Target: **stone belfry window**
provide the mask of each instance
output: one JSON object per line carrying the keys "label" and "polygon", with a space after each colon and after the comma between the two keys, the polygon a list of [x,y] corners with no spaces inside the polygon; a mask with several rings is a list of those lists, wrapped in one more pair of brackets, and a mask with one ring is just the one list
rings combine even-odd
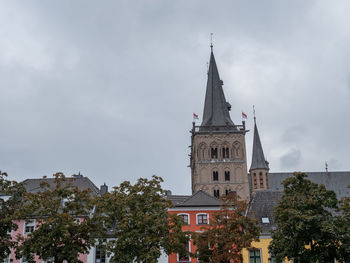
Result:
{"label": "stone belfry window", "polygon": [[213,181],[218,181],[218,171],[213,171]]}
{"label": "stone belfry window", "polygon": [[222,155],[224,159],[227,158],[229,158],[229,148],[227,147],[223,147],[222,150]]}
{"label": "stone belfry window", "polygon": [[213,159],[217,159],[218,157],[218,152],[217,148],[213,148],[215,147],[211,148],[211,158]]}
{"label": "stone belfry window", "polygon": [[264,188],[264,184],[263,175],[261,171],[259,174],[260,184],[260,188]]}
{"label": "stone belfry window", "polygon": [[225,181],[230,181],[230,171],[225,171]]}
{"label": "stone belfry window", "polygon": [[213,194],[214,192],[214,197],[219,198],[220,196],[219,190],[218,189],[214,190]]}

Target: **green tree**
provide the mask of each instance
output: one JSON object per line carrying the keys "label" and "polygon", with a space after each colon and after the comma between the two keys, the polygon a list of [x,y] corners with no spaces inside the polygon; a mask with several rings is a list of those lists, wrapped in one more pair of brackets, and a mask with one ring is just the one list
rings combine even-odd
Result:
{"label": "green tree", "polygon": [[242,249],[251,247],[251,241],[258,241],[261,230],[257,225],[257,221],[251,216],[246,214],[247,210],[247,206],[246,202],[229,199],[226,199],[220,211],[214,213],[209,225],[202,228],[203,232],[199,233],[193,233],[194,244],[197,246],[196,255],[201,262],[205,262],[226,263],[232,260],[235,262],[242,262]]}
{"label": "green tree", "polygon": [[[113,233],[106,237],[113,237],[113,239],[108,239],[100,240],[101,244],[104,244],[107,254],[112,254],[112,261],[124,263],[131,262],[145,262],[149,263],[156,262],[160,256],[162,250],[168,254],[175,252],[181,254],[185,253],[184,245],[188,240],[188,236],[182,230],[182,222],[180,218],[176,216],[172,216],[168,214],[168,208],[171,207],[171,202],[165,198],[165,192],[161,187],[162,178],[153,176],[151,180],[140,178],[133,186],[129,181],[124,182],[118,187],[114,187],[113,191],[104,195],[99,202],[99,213],[104,214],[104,225],[108,228],[113,228]],[[106,231],[107,234],[112,231]]]}
{"label": "green tree", "polygon": [[43,260],[57,263],[61,263],[65,260],[68,262],[81,262],[78,258],[80,253],[87,253],[90,248],[95,242],[95,238],[100,232],[100,228],[98,222],[94,216],[94,196],[89,189],[83,190],[77,188],[73,183],[74,178],[67,178],[61,173],[55,174],[54,183],[50,185],[47,180],[42,180],[41,185],[41,189],[35,193],[26,192],[24,196],[23,205],[18,217],[24,219],[36,219],[35,231],[25,236],[18,236],[19,244],[16,248],[16,258],[25,257],[29,262],[33,262],[33,254],[35,254]]}
{"label": "green tree", "polygon": [[337,218],[337,226],[338,226],[340,246],[339,251],[339,259],[342,260],[350,260],[350,197],[346,197],[339,201],[341,202],[340,203],[339,214]]}
{"label": "green tree", "polygon": [[333,216],[334,212],[337,208],[338,201],[334,192],[326,189],[324,185],[319,185],[308,180],[306,174],[302,173],[295,173],[293,177],[288,178],[283,181],[284,189],[284,194],[275,209],[274,213],[276,228],[271,235],[273,239],[269,247],[270,253],[275,256],[277,262],[281,262],[283,258],[293,259],[295,263],[326,262],[331,261],[338,256],[339,242],[337,225],[335,216]]}
{"label": "green tree", "polygon": [[15,247],[15,243],[11,236],[11,231],[17,229],[18,227],[14,220],[14,215],[17,210],[19,210],[21,204],[21,200],[24,192],[25,191],[22,185],[14,181],[7,180],[7,174],[0,171],[0,259],[4,259],[9,255],[11,247]]}

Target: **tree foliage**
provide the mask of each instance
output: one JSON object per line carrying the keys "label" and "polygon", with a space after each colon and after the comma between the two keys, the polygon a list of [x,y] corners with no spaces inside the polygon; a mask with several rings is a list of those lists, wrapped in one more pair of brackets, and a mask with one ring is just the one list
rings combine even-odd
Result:
{"label": "tree foliage", "polygon": [[24,191],[25,191],[22,185],[14,181],[7,180],[7,174],[0,171],[0,259],[4,259],[9,255],[11,247],[15,247],[15,243],[11,236],[11,231],[17,229],[18,227],[14,220],[15,220],[14,215],[16,211],[20,209],[21,201]]}
{"label": "tree foliage", "polygon": [[202,262],[228,263],[231,259],[234,262],[242,262],[242,249],[251,247],[251,241],[258,241],[261,229],[257,226],[257,222],[253,217],[246,215],[247,205],[244,201],[241,201],[226,199],[220,211],[214,213],[209,225],[202,228],[203,232],[199,233],[193,233],[194,242],[197,247],[196,256]]}
{"label": "tree foliage", "polygon": [[326,189],[324,185],[319,185],[308,180],[306,174],[302,173],[295,173],[293,177],[288,178],[283,181],[284,189],[284,194],[275,210],[274,216],[277,229],[273,231],[272,236],[273,239],[269,247],[270,251],[275,257],[277,262],[281,262],[283,258],[293,259],[295,263],[302,262],[325,262],[338,257],[339,241],[338,236],[339,232],[337,227],[338,223],[338,219],[334,214],[337,208],[338,201],[334,192]]}
{"label": "tree foliage", "polygon": [[112,254],[112,261],[124,263],[129,262],[157,262],[163,249],[167,254],[174,252],[185,253],[184,244],[188,241],[188,237],[182,231],[182,220],[176,216],[169,215],[167,210],[171,205],[170,201],[165,198],[165,192],[161,187],[162,178],[154,176],[151,180],[140,178],[133,186],[129,181],[124,182],[118,187],[114,187],[113,191],[104,195],[100,200],[98,208],[98,212],[103,214],[104,226],[113,230],[110,236],[114,239],[108,239],[109,236],[105,236],[104,240],[100,240],[101,244],[105,244],[105,248],[108,254]]}
{"label": "tree foliage", "polygon": [[337,224],[339,233],[339,241],[340,245],[339,252],[339,259],[342,260],[346,260],[344,259],[350,260],[350,197],[347,197],[340,200],[340,205],[339,212],[340,212],[337,218],[338,220]]}
{"label": "tree foliage", "polygon": [[35,193],[25,193],[23,201],[23,206],[17,216],[23,219],[36,219],[35,231],[25,236],[18,236],[19,244],[16,249],[16,258],[24,256],[29,262],[33,262],[33,253],[45,261],[49,261],[57,263],[61,263],[65,260],[68,262],[80,262],[78,258],[79,253],[86,253],[95,242],[95,238],[100,232],[100,228],[98,222],[94,217],[93,213],[94,207],[94,197],[89,189],[82,190],[73,185],[74,175],[73,179],[67,178],[61,173],[56,173],[53,185],[50,185],[45,179],[41,183],[41,190]]}

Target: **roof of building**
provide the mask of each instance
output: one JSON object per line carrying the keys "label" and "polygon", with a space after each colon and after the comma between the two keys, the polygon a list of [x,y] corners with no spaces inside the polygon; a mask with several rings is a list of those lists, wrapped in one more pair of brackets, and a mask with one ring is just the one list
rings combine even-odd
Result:
{"label": "roof of building", "polygon": [[195,194],[188,196],[171,195],[167,196],[168,199],[172,201],[175,207],[209,207],[214,206],[212,207],[217,207],[222,205],[222,200],[216,198],[201,190],[200,190],[195,193]]}
{"label": "roof of building", "polygon": [[280,199],[283,194],[283,191],[263,190],[252,193],[251,200],[248,210],[254,216],[255,216],[258,221],[259,226],[261,227],[263,235],[269,234],[274,228],[274,207],[278,204],[278,200]]}
{"label": "roof of building", "polygon": [[224,95],[222,86],[223,84],[220,78],[214,56],[213,51],[211,53],[208,73],[208,77],[206,91],[205,102],[204,107],[203,120],[201,126],[235,126],[230,117],[229,110],[230,106],[226,100]]}
{"label": "roof of building", "polygon": [[[323,184],[327,189],[335,192],[338,198],[347,197],[345,196],[350,196],[350,188],[347,187],[350,186],[350,171],[337,171],[335,172],[304,172],[308,175],[308,179],[315,183],[319,184]],[[287,178],[293,176],[293,173],[289,172],[285,172],[283,173],[269,173],[269,185],[271,190],[278,190],[283,191],[282,181]]]}
{"label": "roof of building", "polygon": [[[95,186],[95,185],[89,178],[81,176],[77,176],[75,177],[67,177],[67,184],[70,180],[72,184],[72,185],[78,187],[78,189],[83,190],[89,189],[91,190],[93,194],[99,194],[99,188]],[[26,190],[26,191],[34,193],[39,192],[41,189],[40,185],[42,181],[44,181],[48,183],[51,187],[54,187],[55,182],[55,178],[41,178],[39,179],[27,179],[23,181],[23,184]]]}
{"label": "roof of building", "polygon": [[269,167],[268,163],[265,158],[262,146],[259,135],[257,127],[255,117],[254,120],[254,131],[253,146],[252,161],[251,165],[250,170],[257,169],[269,169]]}

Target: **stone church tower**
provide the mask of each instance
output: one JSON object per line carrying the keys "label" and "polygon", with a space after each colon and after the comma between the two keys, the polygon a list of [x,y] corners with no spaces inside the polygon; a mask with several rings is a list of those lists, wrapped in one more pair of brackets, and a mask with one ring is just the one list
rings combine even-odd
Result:
{"label": "stone church tower", "polygon": [[269,170],[269,164],[266,160],[264,154],[257,127],[256,123],[256,119],[254,116],[254,135],[253,144],[252,161],[251,166],[249,171],[251,176],[251,181],[252,189],[253,191],[270,189],[269,188],[268,174]]}
{"label": "stone church tower", "polygon": [[229,112],[231,105],[226,101],[222,87],[223,83],[219,75],[212,48],[211,46],[211,52],[204,108],[203,119],[201,125],[197,126],[193,123],[191,142],[191,161],[190,165],[191,169],[192,189],[193,194],[199,190],[203,190],[212,195],[218,197],[225,195],[232,191],[236,192],[238,197],[245,200],[249,200],[249,188],[247,168],[246,154],[245,135],[247,131],[245,128],[245,121],[240,125],[235,125],[231,119]]}

